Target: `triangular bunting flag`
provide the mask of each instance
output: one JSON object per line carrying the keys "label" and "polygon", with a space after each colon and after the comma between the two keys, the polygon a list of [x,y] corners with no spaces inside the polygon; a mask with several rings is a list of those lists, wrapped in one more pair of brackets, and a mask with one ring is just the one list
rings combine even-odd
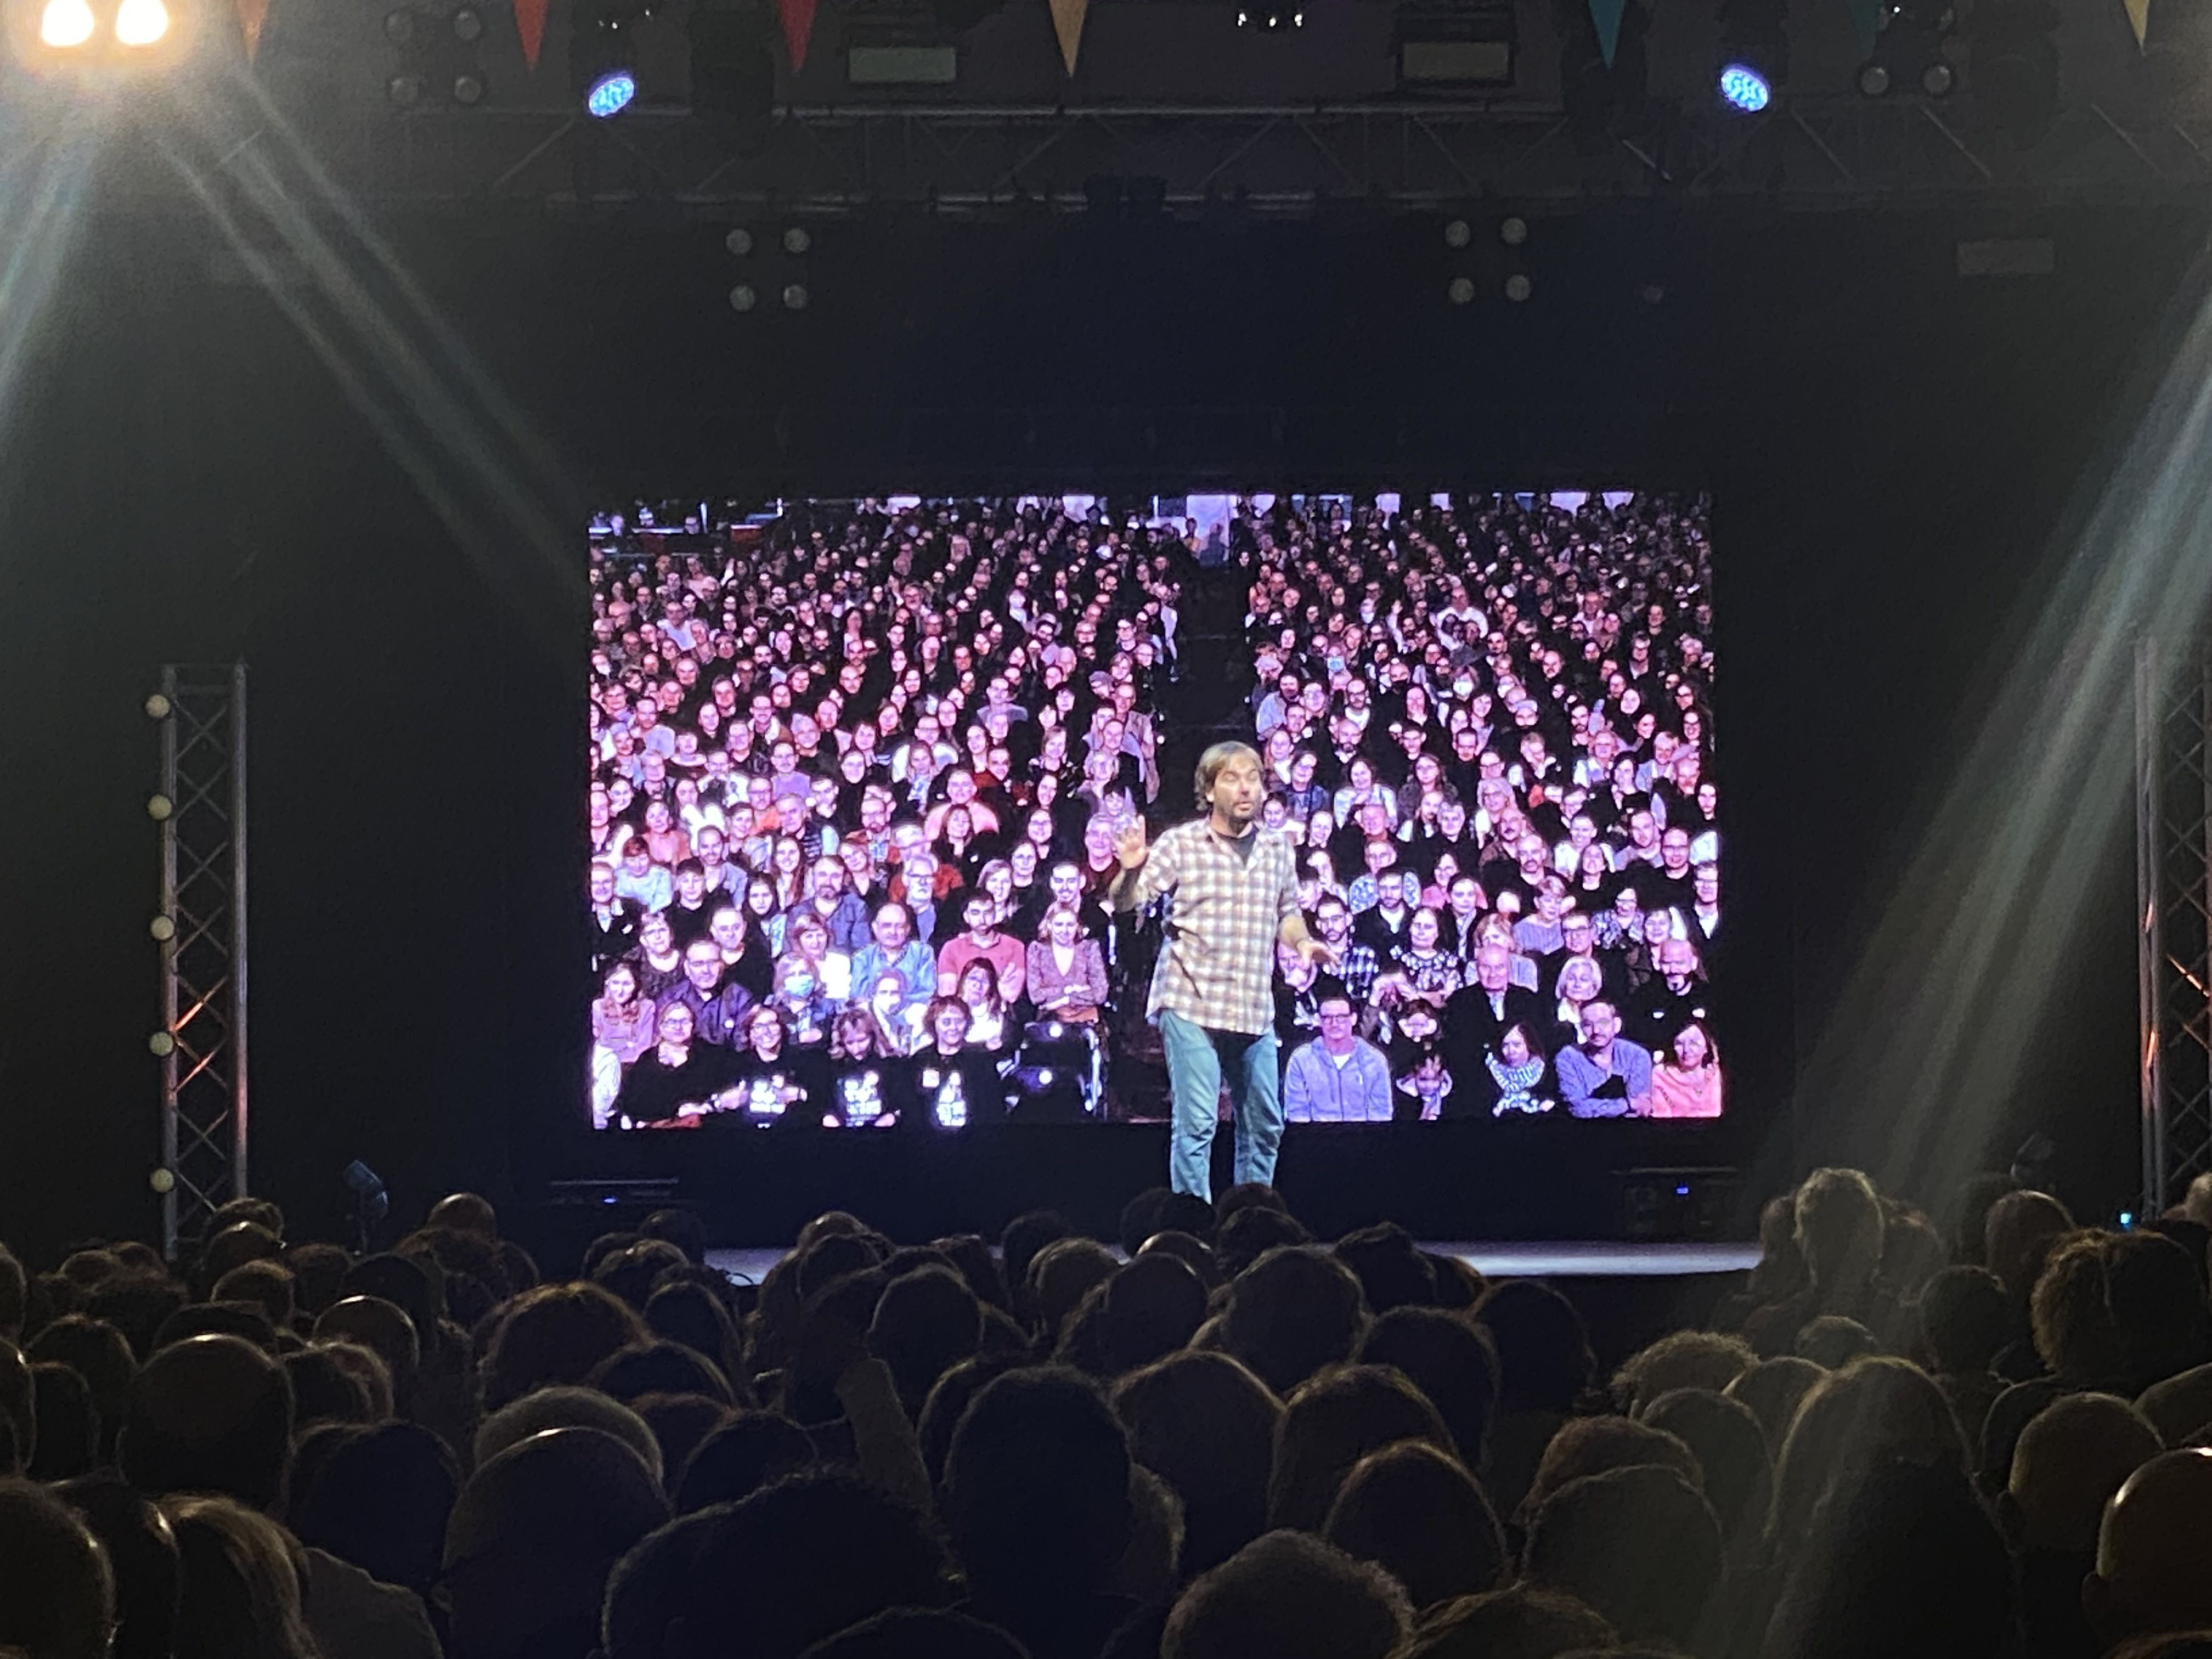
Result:
{"label": "triangular bunting flag", "polygon": [[240,25],[246,59],[250,64],[254,61],[258,50],[258,41],[268,11],[268,0],[235,0],[236,13]]}
{"label": "triangular bunting flag", "polygon": [[1071,78],[1075,73],[1088,7],[1088,0],[1050,0],[1050,10],[1066,73]]}
{"label": "triangular bunting flag", "polygon": [[1626,0],[1589,0],[1589,9],[1597,34],[1603,62],[1608,69],[1614,62]]}
{"label": "triangular bunting flag", "polygon": [[792,69],[794,74],[803,70],[816,10],[816,0],[777,0],[777,9],[788,52]]}
{"label": "triangular bunting flag", "polygon": [[2150,0],[2122,0],[2140,51],[2144,47],[2146,41]]}
{"label": "triangular bunting flag", "polygon": [[1850,13],[1857,49],[1862,58],[1871,58],[1875,49],[1881,25],[1884,0],[1850,0]]}
{"label": "triangular bunting flag", "polygon": [[526,64],[533,73],[538,63],[547,15],[549,0],[514,0],[518,32]]}

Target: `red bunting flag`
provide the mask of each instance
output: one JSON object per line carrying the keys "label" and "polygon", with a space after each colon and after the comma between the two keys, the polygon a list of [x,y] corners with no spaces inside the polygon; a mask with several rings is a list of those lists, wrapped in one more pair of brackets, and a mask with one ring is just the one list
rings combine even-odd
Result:
{"label": "red bunting flag", "polygon": [[236,13],[240,25],[246,58],[249,64],[254,61],[261,33],[268,11],[268,0],[235,0]]}
{"label": "red bunting flag", "polygon": [[777,7],[793,74],[803,70],[816,10],[816,0],[777,0]]}
{"label": "red bunting flag", "polygon": [[533,73],[538,63],[547,16],[549,0],[514,0],[514,10],[518,33],[526,64]]}

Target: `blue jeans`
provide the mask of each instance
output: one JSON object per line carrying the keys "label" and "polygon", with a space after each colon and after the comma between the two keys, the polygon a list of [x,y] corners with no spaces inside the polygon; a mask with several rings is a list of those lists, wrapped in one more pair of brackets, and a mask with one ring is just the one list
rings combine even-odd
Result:
{"label": "blue jeans", "polygon": [[1167,1010],[1158,1018],[1170,1083],[1172,1122],[1169,1181],[1173,1190],[1211,1200],[1211,1148],[1217,1125],[1218,1097],[1224,1070],[1228,1074],[1233,1115],[1234,1182],[1272,1184],[1283,1130],[1277,1038],[1272,1030],[1257,1036],[1210,1030]]}

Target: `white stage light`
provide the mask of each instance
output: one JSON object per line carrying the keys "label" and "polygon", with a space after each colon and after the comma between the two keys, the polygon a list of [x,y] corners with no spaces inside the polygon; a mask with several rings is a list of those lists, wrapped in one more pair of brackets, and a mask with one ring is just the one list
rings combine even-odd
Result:
{"label": "white stage light", "polygon": [[162,0],[123,0],[116,14],[115,32],[118,41],[125,46],[142,47],[155,45],[167,36],[172,25],[169,13]]}
{"label": "white stage light", "polygon": [[96,27],[94,16],[86,0],[47,0],[40,16],[40,41],[46,46],[59,49],[70,49],[83,46],[90,40]]}

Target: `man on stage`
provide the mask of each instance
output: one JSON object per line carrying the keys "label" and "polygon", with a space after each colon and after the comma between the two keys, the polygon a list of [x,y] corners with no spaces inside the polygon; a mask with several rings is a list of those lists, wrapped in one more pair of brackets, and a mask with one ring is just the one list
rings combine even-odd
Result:
{"label": "man on stage", "polygon": [[1282,835],[1256,823],[1264,795],[1260,755],[1248,744],[1229,741],[1207,748],[1198,764],[1195,787],[1203,817],[1170,829],[1150,848],[1141,816],[1118,832],[1115,849],[1120,867],[1108,890],[1112,908],[1127,912],[1164,894],[1166,936],[1153,977],[1148,1011],[1160,1028],[1170,1080],[1173,1116],[1169,1178],[1175,1191],[1211,1200],[1210,1152],[1224,1069],[1227,1070],[1234,1116],[1234,1180],[1271,1184],[1283,1127],[1272,988],[1273,951],[1278,939],[1309,963],[1332,963],[1334,950],[1308,933],[1299,909],[1294,853]]}

